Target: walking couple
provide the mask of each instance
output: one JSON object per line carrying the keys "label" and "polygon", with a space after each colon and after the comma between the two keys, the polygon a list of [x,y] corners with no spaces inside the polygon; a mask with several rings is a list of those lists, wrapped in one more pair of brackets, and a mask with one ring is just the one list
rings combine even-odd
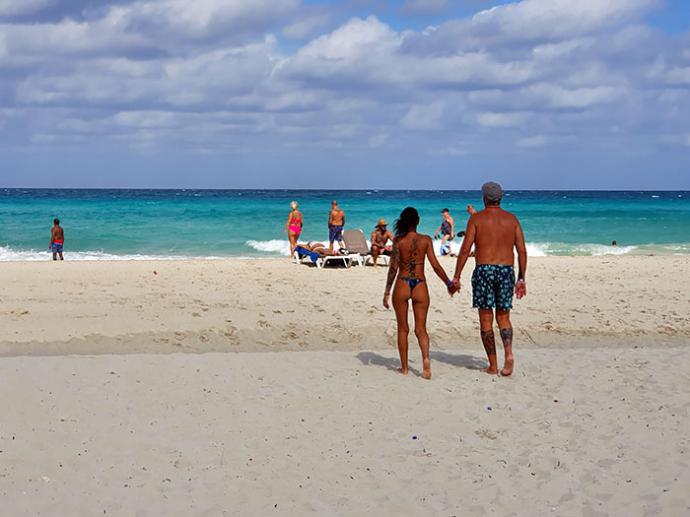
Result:
{"label": "walking couple", "polygon": [[[505,360],[501,375],[507,376],[512,374],[514,366],[512,347],[513,332],[510,317],[513,294],[519,299],[526,295],[525,277],[527,258],[524,236],[517,217],[501,208],[502,188],[496,183],[490,182],[482,186],[485,209],[470,216],[453,279],[449,278],[435,255],[431,237],[417,233],[419,218],[417,210],[411,207],[404,209],[395,225],[395,236],[383,303],[386,308],[390,308],[390,297],[392,288],[392,302],[396,315],[398,328],[397,339],[401,362],[400,373],[408,374],[408,308],[411,299],[415,322],[415,332],[423,357],[423,378],[431,379],[429,348],[429,338],[426,328],[426,323],[430,302],[424,271],[426,257],[438,276],[445,284],[451,297],[461,289],[460,277],[474,244],[476,265],[472,278],[473,307],[478,309],[482,341],[489,360],[489,366],[485,371],[491,374],[498,374],[495,338],[493,328],[494,310],[504,348]],[[516,282],[514,269],[514,248],[518,256],[518,274]]]}

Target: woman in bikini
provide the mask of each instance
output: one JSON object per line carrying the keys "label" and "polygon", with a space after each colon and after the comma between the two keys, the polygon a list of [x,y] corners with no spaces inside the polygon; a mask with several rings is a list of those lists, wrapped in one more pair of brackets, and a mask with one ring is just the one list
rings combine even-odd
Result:
{"label": "woman in bikini", "polygon": [[298,203],[295,201],[291,201],[291,209],[286,224],[285,231],[287,232],[290,245],[290,258],[294,255],[295,248],[297,245],[297,241],[302,231],[303,223],[303,215],[298,209]]}
{"label": "woman in bikini", "polygon": [[383,303],[385,308],[390,308],[389,299],[391,289],[394,285],[392,299],[398,325],[397,340],[401,363],[399,371],[403,374],[408,374],[408,336],[409,332],[408,317],[409,302],[411,299],[415,322],[415,333],[423,356],[423,378],[430,379],[431,375],[429,352],[429,338],[426,328],[426,323],[430,300],[425,277],[425,256],[435,272],[448,288],[449,294],[453,295],[457,289],[455,285],[448,277],[435,255],[431,237],[416,232],[420,217],[416,209],[409,207],[403,210],[395,224],[395,235]]}

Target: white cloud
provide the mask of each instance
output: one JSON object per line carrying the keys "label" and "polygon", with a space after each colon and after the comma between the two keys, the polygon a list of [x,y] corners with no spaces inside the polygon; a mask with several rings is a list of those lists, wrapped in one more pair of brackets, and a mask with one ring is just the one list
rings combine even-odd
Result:
{"label": "white cloud", "polygon": [[477,120],[480,125],[488,127],[506,127],[517,126],[524,123],[526,116],[524,113],[508,113],[485,112],[477,114]]}
{"label": "white cloud", "polygon": [[37,12],[55,3],[55,0],[0,0],[0,17],[11,16],[18,16],[32,14]]}
{"label": "white cloud", "polygon": [[411,129],[435,129],[439,128],[444,106],[442,102],[435,102],[427,105],[415,105],[411,107],[401,120],[401,124],[404,128]]}
{"label": "white cloud", "polygon": [[302,39],[313,36],[318,30],[330,23],[331,18],[328,13],[319,13],[317,14],[309,15],[283,28],[282,33],[287,37],[293,39]]}
{"label": "white cloud", "polygon": [[529,148],[535,148],[556,145],[561,145],[576,142],[576,137],[572,135],[535,135],[518,139],[516,143],[518,147]]}
{"label": "white cloud", "polygon": [[515,145],[523,149],[586,142],[596,146],[602,133],[610,140],[638,134],[651,141],[649,128],[663,128],[660,134],[675,135],[675,145],[686,140],[690,103],[687,48],[642,24],[641,16],[656,0],[538,0],[526,0],[494,8],[475,16],[419,31],[397,31],[378,17],[352,18],[327,33],[314,37],[309,34],[337,21],[334,11],[300,10],[296,0],[214,1],[149,0],[105,7],[97,13],[79,20],[67,18],[55,23],[0,23],[0,101],[26,110],[24,117],[5,117],[0,132],[5,146],[22,139],[49,145],[71,145],[84,139],[114,145],[170,146],[197,149],[301,149],[307,147],[351,149],[413,149],[445,155],[485,152]]}

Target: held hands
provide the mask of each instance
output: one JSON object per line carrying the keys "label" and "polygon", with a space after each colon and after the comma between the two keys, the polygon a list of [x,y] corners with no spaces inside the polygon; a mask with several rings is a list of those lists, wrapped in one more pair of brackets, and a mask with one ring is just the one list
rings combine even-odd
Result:
{"label": "held hands", "polygon": [[447,288],[448,292],[451,297],[456,293],[460,291],[461,287],[460,282],[458,279],[453,279]]}
{"label": "held hands", "polygon": [[527,289],[526,284],[524,280],[518,280],[515,285],[515,294],[517,298],[518,299],[522,299],[527,293]]}

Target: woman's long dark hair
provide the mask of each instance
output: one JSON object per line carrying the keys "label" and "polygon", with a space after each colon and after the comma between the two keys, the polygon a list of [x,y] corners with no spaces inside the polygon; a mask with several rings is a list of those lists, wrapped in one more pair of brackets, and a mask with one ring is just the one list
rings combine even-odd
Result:
{"label": "woman's long dark hair", "polygon": [[420,218],[417,210],[412,207],[406,207],[401,213],[399,217],[395,222],[395,226],[394,226],[396,238],[403,237],[418,226]]}

